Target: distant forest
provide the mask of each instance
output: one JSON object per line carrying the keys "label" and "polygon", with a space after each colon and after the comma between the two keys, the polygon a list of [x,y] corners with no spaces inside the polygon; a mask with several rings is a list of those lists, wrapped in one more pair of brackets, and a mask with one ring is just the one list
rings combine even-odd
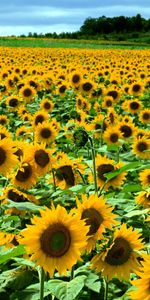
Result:
{"label": "distant forest", "polygon": [[[119,16],[111,18],[110,17],[102,16],[98,18],[92,18],[90,17],[86,19],[85,20],[83,24],[80,28],[79,31],[73,32],[63,32],[59,34],[55,33],[57,32],[52,33],[40,34],[30,32],[28,33],[28,37],[32,37],[37,38],[37,37],[48,38],[66,38],[81,39],[86,38],[86,39],[90,38],[97,39],[103,35],[103,37],[107,39],[107,36],[114,35],[118,35],[122,34],[122,36],[126,34],[133,34],[133,36],[138,37],[138,33],[143,33],[150,32],[150,19],[147,19],[143,18],[140,14],[136,14],[138,15],[131,17]],[[25,35],[21,35],[21,37],[25,37]]]}

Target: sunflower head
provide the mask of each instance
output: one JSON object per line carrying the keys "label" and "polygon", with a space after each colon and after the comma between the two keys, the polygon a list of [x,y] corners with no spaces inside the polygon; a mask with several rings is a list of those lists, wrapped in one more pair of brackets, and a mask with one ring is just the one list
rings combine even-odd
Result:
{"label": "sunflower head", "polygon": [[45,271],[50,273],[52,277],[56,269],[60,274],[66,274],[66,271],[71,269],[74,264],[80,259],[81,253],[86,245],[88,228],[82,219],[81,221],[77,215],[68,214],[65,208],[58,206],[56,208],[52,207],[52,209],[46,208],[43,212],[41,209],[41,217],[34,216],[32,220],[33,225],[29,225],[22,233],[23,239],[22,237],[21,243],[26,245],[28,254],[31,254],[31,260],[35,261],[38,265],[42,266]]}

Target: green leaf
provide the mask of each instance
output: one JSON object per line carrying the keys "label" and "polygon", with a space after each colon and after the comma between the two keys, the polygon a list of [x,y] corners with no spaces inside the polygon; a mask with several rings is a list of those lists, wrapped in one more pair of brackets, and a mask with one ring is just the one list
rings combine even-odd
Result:
{"label": "green leaf", "polygon": [[128,184],[124,186],[122,192],[136,192],[141,191],[141,186],[137,184]]}
{"label": "green leaf", "polygon": [[135,216],[142,215],[143,214],[147,214],[148,213],[148,209],[143,209],[145,210],[134,210],[124,215],[124,216],[129,218]]}
{"label": "green leaf", "polygon": [[41,209],[44,208],[44,207],[36,205],[36,204],[29,202],[22,202],[18,203],[11,200],[8,200],[8,203],[3,205],[7,208],[14,208],[14,207],[21,211],[23,210],[24,212],[24,210],[29,211],[38,212],[40,208]]}
{"label": "green leaf", "polygon": [[115,177],[123,172],[130,170],[130,171],[133,170],[134,170],[140,166],[142,164],[139,162],[134,162],[127,164],[119,169],[117,170],[115,170],[106,174],[105,173],[105,177],[108,179],[106,180],[109,180]]}
{"label": "green leaf", "polygon": [[14,257],[22,255],[26,253],[25,249],[23,245],[20,245],[13,248],[10,248],[10,249],[6,251],[2,251],[0,254],[0,264],[1,264],[8,261],[9,260]]}
{"label": "green leaf", "polygon": [[52,280],[47,283],[47,287],[49,284],[49,288],[52,294],[60,300],[71,300],[75,299],[82,289],[84,285],[86,277],[87,276],[81,275],[83,276],[78,276],[74,278],[74,279],[69,282],[65,282],[57,280],[57,281],[55,284],[53,280]]}
{"label": "green leaf", "polygon": [[98,293],[100,292],[101,284],[101,282],[99,280],[99,276],[91,272],[90,272],[88,276],[85,281],[85,286],[86,286],[91,290]]}

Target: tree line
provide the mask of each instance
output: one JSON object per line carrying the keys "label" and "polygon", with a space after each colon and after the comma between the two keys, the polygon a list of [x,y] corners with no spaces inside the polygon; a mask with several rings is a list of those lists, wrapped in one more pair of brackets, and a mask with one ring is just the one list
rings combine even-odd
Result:
{"label": "tree line", "polygon": [[[37,38],[37,37],[48,38],[71,38],[75,39],[86,38],[97,38],[102,35],[118,34],[128,34],[133,33],[134,36],[135,32],[138,36],[138,33],[142,32],[146,32],[150,31],[150,19],[146,19],[144,18],[139,14],[135,15],[137,16],[130,17],[120,16],[109,18],[111,17],[102,16],[98,18],[92,18],[90,17],[86,19],[85,20],[83,24],[80,28],[79,31],[73,32],[63,32],[59,34],[55,32],[51,33],[42,34],[33,33],[29,32],[28,37],[32,37]],[[25,36],[26,35],[22,35],[22,37]]]}

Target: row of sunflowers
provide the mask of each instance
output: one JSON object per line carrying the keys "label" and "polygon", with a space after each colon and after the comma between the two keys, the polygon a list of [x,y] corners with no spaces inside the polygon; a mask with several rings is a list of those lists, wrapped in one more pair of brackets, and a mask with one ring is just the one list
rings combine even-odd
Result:
{"label": "row of sunflowers", "polygon": [[0,61],[0,207],[0,271],[0,298],[14,300],[34,300],[53,299],[66,300],[80,299],[129,300],[150,300],[150,258],[149,254],[150,218],[150,116],[150,52],[146,50],[97,50],[21,48],[1,48]]}

